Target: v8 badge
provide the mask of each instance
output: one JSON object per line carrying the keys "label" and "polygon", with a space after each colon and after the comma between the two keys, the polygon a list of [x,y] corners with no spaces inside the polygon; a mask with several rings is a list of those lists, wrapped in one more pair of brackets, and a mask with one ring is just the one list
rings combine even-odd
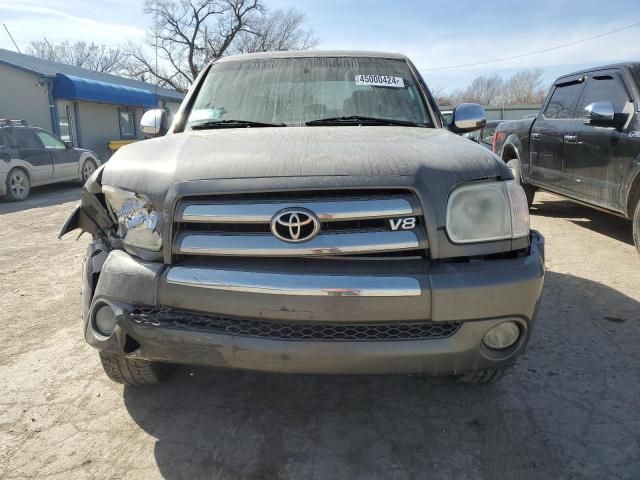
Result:
{"label": "v8 badge", "polygon": [[410,230],[416,227],[417,223],[416,217],[403,217],[405,218],[389,219],[391,231],[404,230]]}

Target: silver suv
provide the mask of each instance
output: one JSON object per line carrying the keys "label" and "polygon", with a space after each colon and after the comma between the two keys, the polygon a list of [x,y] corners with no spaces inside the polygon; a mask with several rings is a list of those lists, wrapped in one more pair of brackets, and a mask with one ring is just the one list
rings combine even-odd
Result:
{"label": "silver suv", "polygon": [[84,182],[90,177],[100,164],[96,154],[88,150],[75,148],[71,142],[65,142],[50,132],[40,128],[32,126],[23,120],[0,119],[0,196],[10,201],[19,201],[27,198],[32,187],[59,182],[78,180]]}

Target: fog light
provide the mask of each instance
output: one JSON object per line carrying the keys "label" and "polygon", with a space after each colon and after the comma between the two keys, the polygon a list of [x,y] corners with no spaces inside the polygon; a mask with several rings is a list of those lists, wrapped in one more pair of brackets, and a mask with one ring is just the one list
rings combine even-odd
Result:
{"label": "fog light", "polygon": [[520,328],[514,321],[506,321],[492,328],[484,335],[483,340],[484,344],[488,347],[495,350],[500,350],[508,348],[516,343],[520,336]]}
{"label": "fog light", "polygon": [[116,323],[116,316],[113,310],[107,305],[102,305],[97,311],[95,315],[95,326],[99,333],[105,336],[110,336],[115,329]]}

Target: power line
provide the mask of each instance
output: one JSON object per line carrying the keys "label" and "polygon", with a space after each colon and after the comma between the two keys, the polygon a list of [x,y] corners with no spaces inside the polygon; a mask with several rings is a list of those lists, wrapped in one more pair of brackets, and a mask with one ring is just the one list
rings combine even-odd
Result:
{"label": "power line", "polygon": [[418,69],[423,72],[428,71],[436,71],[445,70],[482,65],[521,58],[528,56],[547,52],[586,42],[638,26],[640,22],[632,24],[594,36],[589,37],[576,41],[563,44],[548,48],[503,58],[465,64],[453,65],[441,67],[437,67],[422,69]]}
{"label": "power line", "polygon": [[7,33],[14,45],[17,51],[21,54],[21,52],[17,44],[13,38],[7,26],[3,22],[3,25]]}

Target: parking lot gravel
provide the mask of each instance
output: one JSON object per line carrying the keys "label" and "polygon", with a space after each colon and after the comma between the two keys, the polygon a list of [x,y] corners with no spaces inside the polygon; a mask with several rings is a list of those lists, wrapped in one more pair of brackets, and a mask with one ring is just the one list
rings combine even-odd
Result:
{"label": "parking lot gravel", "polygon": [[101,370],[97,353],[83,342],[80,317],[80,269],[89,237],[57,239],[57,232],[80,195],[78,185],[69,184],[33,190],[31,198],[22,203],[0,203],[0,478],[201,479],[376,479],[471,479],[640,478],[640,257],[633,246],[629,222],[572,203],[549,194],[539,194],[532,210],[532,225],[546,236],[547,274],[542,303],[532,342],[513,373],[494,386],[469,386],[445,380],[410,376],[346,377],[279,375],[179,367],[168,382],[147,388],[129,388],[110,382]]}

